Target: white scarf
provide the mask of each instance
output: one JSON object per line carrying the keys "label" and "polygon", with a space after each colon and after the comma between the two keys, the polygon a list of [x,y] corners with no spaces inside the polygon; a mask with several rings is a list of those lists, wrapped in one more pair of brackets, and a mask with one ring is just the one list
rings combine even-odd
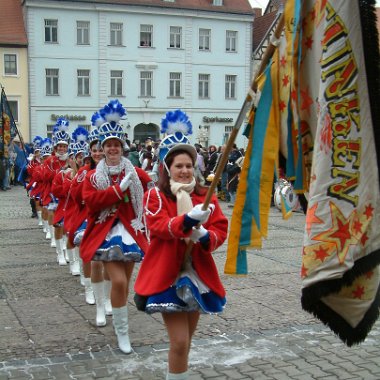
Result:
{"label": "white scarf", "polygon": [[194,189],[196,182],[193,176],[192,182],[187,184],[176,182],[170,178],[170,188],[172,193],[176,196],[177,202],[177,215],[182,215],[188,212],[193,208],[193,204],[190,195]]}
{"label": "white scarf", "polygon": [[[131,201],[136,217],[131,223],[132,227],[136,230],[141,230],[144,226],[142,222],[143,210],[143,199],[144,191],[141,182],[133,165],[128,159],[122,156],[119,165],[115,166],[108,166],[106,163],[104,158],[97,164],[94,179],[95,185],[98,189],[103,190],[111,186],[111,180],[109,176],[119,174],[124,170],[124,174],[131,173],[131,183],[129,187],[131,196]],[[101,222],[114,210],[106,209],[101,212],[98,221]]]}

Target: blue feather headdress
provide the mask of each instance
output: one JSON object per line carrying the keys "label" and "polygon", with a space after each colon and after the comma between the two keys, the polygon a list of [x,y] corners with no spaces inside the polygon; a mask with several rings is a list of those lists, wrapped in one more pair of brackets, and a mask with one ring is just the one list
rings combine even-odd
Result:
{"label": "blue feather headdress", "polygon": [[176,109],[178,110],[167,112],[165,118],[162,119],[161,124],[161,133],[165,133],[168,134],[161,142],[159,146],[159,160],[164,161],[169,152],[173,152],[175,150],[186,150],[191,156],[195,164],[195,162],[197,155],[195,148],[191,145],[189,140],[186,136],[192,133],[192,125],[187,115],[182,110]]}
{"label": "blue feather headdress", "polygon": [[53,129],[53,141],[55,146],[59,144],[69,144],[70,138],[69,134],[67,132],[69,124],[68,120],[64,118],[58,118],[56,123]]}
{"label": "blue feather headdress", "polygon": [[175,134],[176,132],[180,132],[184,135],[192,134],[192,125],[186,113],[179,109],[167,112],[165,118],[162,119],[161,124],[161,133],[168,134]]}
{"label": "blue feather headdress", "polygon": [[119,121],[126,118],[124,117],[128,114],[121,103],[117,100],[111,100],[110,102],[97,112],[94,113],[91,120],[93,125],[97,127],[99,135],[99,139],[103,145],[105,141],[109,139],[114,138],[118,139],[123,145],[124,143],[125,132],[123,128]]}
{"label": "blue feather headdress", "polygon": [[74,142],[78,142],[81,141],[85,142],[88,140],[89,132],[84,127],[80,126],[78,126],[74,131],[72,134],[72,138]]}
{"label": "blue feather headdress", "polygon": [[52,140],[49,138],[44,138],[41,144],[41,156],[50,155],[52,151]]}
{"label": "blue feather headdress", "polygon": [[41,146],[44,139],[40,136],[35,136],[32,142],[33,143],[33,147],[34,151],[42,149],[41,148]]}

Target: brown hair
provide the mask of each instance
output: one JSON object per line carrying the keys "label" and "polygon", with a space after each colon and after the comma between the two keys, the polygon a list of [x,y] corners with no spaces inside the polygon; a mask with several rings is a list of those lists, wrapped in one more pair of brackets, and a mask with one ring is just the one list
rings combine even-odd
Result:
{"label": "brown hair", "polygon": [[[175,195],[171,192],[170,185],[170,178],[168,173],[162,162],[159,175],[158,188],[168,197],[175,200],[176,199]],[[165,162],[169,170],[175,157],[181,154],[186,154],[192,159],[191,155],[185,150],[179,149],[170,154],[166,155]],[[201,185],[196,178],[196,184],[194,190],[195,194],[202,195],[206,194],[207,188]]]}

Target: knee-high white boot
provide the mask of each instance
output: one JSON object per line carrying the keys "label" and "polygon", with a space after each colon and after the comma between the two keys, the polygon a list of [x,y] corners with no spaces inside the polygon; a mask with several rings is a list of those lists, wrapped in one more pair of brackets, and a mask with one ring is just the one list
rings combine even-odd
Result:
{"label": "knee-high white boot", "polygon": [[64,255],[63,246],[63,241],[62,239],[58,239],[54,241],[56,242],[56,244],[57,260],[59,265],[67,265],[67,263]]}
{"label": "knee-high white boot", "polygon": [[50,225],[49,224],[47,220],[46,222],[46,226],[45,224],[46,230],[46,237],[45,235],[46,240],[50,240],[52,236],[51,233]]}
{"label": "knee-high white boot", "polygon": [[47,220],[43,220],[43,231],[46,235],[48,231],[49,230],[48,226],[48,222]]}
{"label": "knee-high white boot", "polygon": [[39,226],[43,226],[44,224],[42,218],[42,211],[37,211],[38,225]]}
{"label": "knee-high white boot", "polygon": [[95,299],[96,305],[96,325],[100,327],[106,325],[105,301],[104,294],[104,286],[103,282],[99,282],[95,283],[93,282],[91,283]]}
{"label": "knee-high white boot", "polygon": [[62,241],[64,256],[67,263],[71,262],[69,260],[69,258],[67,252],[67,236],[64,234],[63,233]]}
{"label": "knee-high white boot", "polygon": [[85,297],[86,303],[91,305],[95,304],[95,300],[93,291],[91,283],[91,278],[86,278],[85,276],[84,281],[85,293]]}
{"label": "knee-high white boot", "polygon": [[67,248],[66,250],[68,262],[69,262],[69,270],[71,274],[73,274],[73,270],[74,256],[74,248],[71,249]]}
{"label": "knee-high white boot", "polygon": [[113,323],[118,342],[119,349],[124,353],[128,354],[132,352],[129,336],[128,329],[129,331],[128,316],[128,312],[127,305],[120,308],[113,308]]}
{"label": "knee-high white boot", "polygon": [[80,282],[83,287],[85,284],[84,278],[85,280],[83,269],[83,260],[79,258],[79,262],[80,278]]}
{"label": "knee-high white boot", "polygon": [[49,225],[50,232],[51,238],[51,242],[50,246],[52,247],[56,247],[57,246],[54,234],[54,227],[53,225]]}
{"label": "knee-high white boot", "polygon": [[188,371],[181,373],[175,373],[177,374],[167,372],[166,380],[187,380],[188,378]]}
{"label": "knee-high white boot", "polygon": [[107,280],[104,280],[103,285],[104,283],[104,293],[105,305],[105,309],[106,315],[112,315],[112,306],[110,297],[111,293],[111,281]]}
{"label": "knee-high white boot", "polygon": [[80,262],[79,251],[78,247],[76,247],[72,249],[73,254],[73,261],[71,270],[71,274],[74,276],[77,276],[81,274],[80,266]]}

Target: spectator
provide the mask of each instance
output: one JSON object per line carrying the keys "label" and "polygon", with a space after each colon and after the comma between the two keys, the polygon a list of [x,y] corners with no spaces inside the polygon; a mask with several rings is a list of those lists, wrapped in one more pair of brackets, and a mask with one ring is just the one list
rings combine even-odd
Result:
{"label": "spectator", "polygon": [[139,156],[139,154],[137,150],[136,144],[132,143],[130,147],[130,152],[129,150],[128,158],[135,167],[140,167]]}

